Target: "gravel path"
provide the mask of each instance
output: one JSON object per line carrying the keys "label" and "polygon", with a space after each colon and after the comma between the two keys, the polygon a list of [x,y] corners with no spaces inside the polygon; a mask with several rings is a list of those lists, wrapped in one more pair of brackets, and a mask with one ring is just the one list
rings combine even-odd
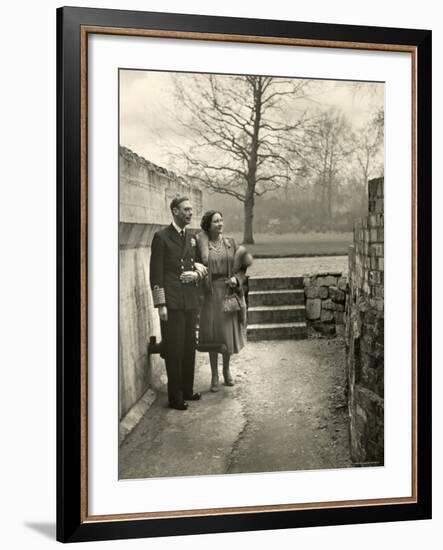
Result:
{"label": "gravel path", "polygon": [[345,390],[345,354],[343,340],[337,339],[311,339],[300,341],[277,341],[250,343],[232,361],[232,371],[236,383],[235,387],[224,387],[217,393],[209,393],[210,371],[206,354],[198,354],[195,389],[204,393],[201,401],[191,403],[187,412],[166,409],[166,395],[161,394],[120,448],[120,478],[137,478],[220,474],[229,473],[282,471],[350,467]]}
{"label": "gravel path", "polygon": [[241,380],[241,386],[237,388],[237,398],[241,401],[247,422],[230,458],[228,473],[280,471],[341,468],[350,466],[345,392],[344,351],[342,342],[338,339],[325,340],[320,339],[302,341],[262,342],[251,345],[238,364],[237,375]]}

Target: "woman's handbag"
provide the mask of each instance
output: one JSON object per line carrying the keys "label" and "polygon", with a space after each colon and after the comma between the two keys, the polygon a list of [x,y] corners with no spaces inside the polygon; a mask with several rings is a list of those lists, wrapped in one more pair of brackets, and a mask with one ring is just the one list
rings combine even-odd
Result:
{"label": "woman's handbag", "polygon": [[228,313],[240,311],[241,307],[240,300],[236,293],[235,292],[230,294],[226,294],[223,298],[222,305],[222,310],[224,313]]}
{"label": "woman's handbag", "polygon": [[[240,299],[234,289],[228,288],[222,302],[222,311],[225,313],[231,313],[240,311],[241,307]],[[232,275],[231,265],[228,258],[228,278],[231,279]],[[226,244],[224,240],[225,246],[226,250]]]}

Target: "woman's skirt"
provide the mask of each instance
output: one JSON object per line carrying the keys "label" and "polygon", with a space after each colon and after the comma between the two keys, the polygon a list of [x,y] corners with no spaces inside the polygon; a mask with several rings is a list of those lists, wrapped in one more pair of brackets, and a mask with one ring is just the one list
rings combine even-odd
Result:
{"label": "woman's skirt", "polygon": [[241,312],[237,311],[228,313],[222,312],[222,305],[223,299],[227,291],[227,286],[224,279],[218,279],[212,282],[213,290],[213,294],[206,294],[204,303],[200,312],[199,329],[199,342],[203,344],[225,344],[228,354],[237,353],[244,347],[245,339],[245,328],[240,321]]}

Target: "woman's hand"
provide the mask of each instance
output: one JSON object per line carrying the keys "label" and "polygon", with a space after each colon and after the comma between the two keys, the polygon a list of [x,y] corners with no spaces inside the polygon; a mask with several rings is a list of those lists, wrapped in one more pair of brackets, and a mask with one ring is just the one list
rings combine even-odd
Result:
{"label": "woman's hand", "polygon": [[232,278],[227,279],[226,284],[231,288],[235,288],[237,286],[238,282],[235,276],[231,277]]}
{"label": "woman's hand", "polygon": [[194,264],[195,269],[199,275],[201,279],[205,278],[207,276],[208,272],[207,268],[204,264],[196,262]]}

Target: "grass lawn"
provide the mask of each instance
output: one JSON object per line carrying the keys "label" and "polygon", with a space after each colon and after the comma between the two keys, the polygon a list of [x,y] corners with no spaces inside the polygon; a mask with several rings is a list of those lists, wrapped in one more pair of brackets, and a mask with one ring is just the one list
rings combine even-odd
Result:
{"label": "grass lawn", "polygon": [[[247,245],[248,250],[257,258],[264,257],[292,257],[315,256],[328,256],[347,255],[348,251],[348,246],[352,243],[353,237],[351,232],[343,233],[318,233],[313,232],[304,234],[298,233],[277,235],[277,234],[254,234],[255,245]],[[243,235],[238,233],[231,234],[239,245],[242,241]]]}

